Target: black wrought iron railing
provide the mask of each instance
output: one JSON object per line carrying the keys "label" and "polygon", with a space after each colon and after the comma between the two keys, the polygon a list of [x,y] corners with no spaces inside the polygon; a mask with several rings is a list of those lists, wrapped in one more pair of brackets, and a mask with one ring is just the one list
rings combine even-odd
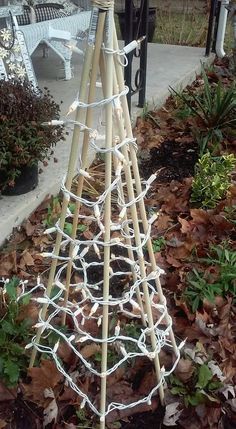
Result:
{"label": "black wrought iron railing", "polygon": [[[148,41],[149,9],[149,0],[141,0],[139,8],[135,7],[132,0],[125,0],[124,27],[124,40],[125,46],[134,40],[138,40],[141,36],[146,36],[138,48],[127,55],[128,59],[128,63],[124,75],[126,84],[130,89],[127,97],[128,101],[129,109],[131,109],[131,97],[138,92],[138,107],[143,107],[145,103],[146,91],[147,56]],[[133,74],[133,61],[134,57],[139,58],[139,65],[137,70]]]}
{"label": "black wrought iron railing", "polygon": [[211,52],[215,52],[215,46],[218,27],[219,17],[221,2],[222,1],[216,0],[211,0],[209,17],[208,24],[208,28],[206,46],[205,56],[209,56]]}
{"label": "black wrought iron railing", "polygon": [[[125,12],[123,12],[123,24],[120,19],[121,32],[123,36],[125,45],[129,44],[133,40],[137,40],[142,36],[146,36],[139,48],[127,55],[128,59],[128,63],[124,73],[126,85],[130,88],[127,98],[128,100],[129,109],[131,110],[131,99],[133,95],[138,93],[138,107],[143,107],[145,103],[146,93],[147,60],[148,41],[151,41],[149,36],[150,32],[149,24],[150,22],[150,13],[149,0],[141,0],[134,5],[133,0],[125,0]],[[215,43],[217,33],[221,0],[211,0],[208,24],[208,28],[205,53],[208,57],[212,51],[214,53]],[[137,69],[133,72],[133,61],[135,57],[140,61]],[[154,19],[156,19],[156,10],[154,10],[155,15]],[[139,7],[137,7],[137,3],[139,3]]]}

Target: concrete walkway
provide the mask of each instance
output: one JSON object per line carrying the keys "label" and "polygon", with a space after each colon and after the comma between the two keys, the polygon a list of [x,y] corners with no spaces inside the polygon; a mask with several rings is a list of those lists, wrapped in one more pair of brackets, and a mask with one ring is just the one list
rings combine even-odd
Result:
{"label": "concrete walkway", "polygon": [[[164,102],[169,95],[169,86],[176,88],[183,88],[195,79],[196,74],[200,71],[201,65],[201,61],[207,61],[204,57],[204,49],[200,48],[185,47],[168,45],[149,44],[148,57],[147,84],[147,101],[150,107],[154,105],[159,106]],[[62,177],[66,174],[68,158],[70,148],[71,136],[71,131],[65,142],[60,142],[57,146],[54,157],[59,161],[56,164],[52,159],[47,168],[43,167],[43,172],[40,176],[39,185],[36,190],[24,195],[16,197],[1,197],[0,202],[0,245],[11,234],[13,227],[20,225],[41,202],[47,195],[56,194],[59,190]],[[62,116],[66,114],[78,91],[80,78],[82,69],[82,57],[74,54],[73,64],[74,78],[69,81],[62,80],[63,74],[63,68],[58,57],[51,52],[49,58],[42,58],[42,50],[38,48],[33,57],[33,63],[40,88],[48,87],[57,102],[63,101],[62,108]],[[132,114],[134,119],[138,113],[138,109],[135,107],[137,103],[137,97],[132,100],[133,107]]]}

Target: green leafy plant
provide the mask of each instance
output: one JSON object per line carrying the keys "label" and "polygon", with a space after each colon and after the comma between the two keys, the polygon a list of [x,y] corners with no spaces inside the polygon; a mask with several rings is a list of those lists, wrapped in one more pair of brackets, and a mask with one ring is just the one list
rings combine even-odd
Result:
{"label": "green leafy plant", "polygon": [[181,100],[184,105],[184,110],[187,114],[189,108],[190,113],[197,118],[195,133],[197,132],[200,151],[200,156],[208,149],[215,152],[223,138],[223,136],[236,130],[236,90],[235,85],[228,87],[223,86],[220,81],[215,85],[211,85],[207,75],[203,67],[202,68],[202,77],[204,81],[203,91],[196,93],[189,87],[185,91],[181,93],[171,88],[172,92]]}
{"label": "green leafy plant", "polygon": [[99,429],[100,425],[98,423],[96,424],[95,422],[91,422],[91,416],[83,409],[79,409],[81,410],[76,411],[76,415],[78,419],[78,426],[76,427],[83,429]]}
{"label": "green leafy plant", "polygon": [[194,268],[191,273],[189,273],[186,280],[187,282],[187,286],[183,294],[183,298],[187,301],[188,305],[190,306],[193,313],[201,306],[204,300],[207,300],[211,302],[214,302],[216,296],[222,295],[222,290],[221,286],[212,284],[209,281],[209,275],[205,276],[204,272],[197,270]]}
{"label": "green leafy plant", "polygon": [[60,113],[60,106],[54,101],[52,96],[46,88],[43,92],[39,90],[35,90],[29,82],[23,82],[12,79],[8,81],[0,80],[0,187],[2,190],[7,186],[14,186],[15,180],[21,173],[21,169],[25,166],[30,166],[37,165],[38,161],[42,161],[49,157],[52,147],[60,140],[64,138],[63,126],[44,126],[43,123],[55,119],[59,119]]}
{"label": "green leafy plant", "polygon": [[146,120],[148,116],[149,110],[150,110],[149,108],[149,104],[150,103],[146,102],[145,101],[144,106],[142,110],[141,115],[140,115],[142,119]]}
{"label": "green leafy plant", "polygon": [[[46,218],[44,221],[44,225],[47,227],[53,227],[58,220],[60,216],[61,212],[61,198],[57,196],[58,197],[52,197],[48,207],[47,209],[47,213]],[[65,221],[64,227],[64,231],[67,235],[71,236],[72,232],[72,223],[67,221]],[[86,231],[87,227],[86,225],[82,224],[78,224],[77,228],[77,232],[83,233],[82,232]],[[68,207],[71,213],[74,214],[75,210],[75,204],[73,203],[69,203]]]}
{"label": "green leafy plant", "polygon": [[212,401],[216,401],[215,393],[221,386],[222,388],[222,383],[213,376],[212,372],[206,363],[201,365],[197,365],[195,369],[191,378],[190,382],[184,383],[176,376],[172,374],[169,379],[171,387],[170,391],[173,395],[184,396],[185,407],[192,406],[196,406],[202,403],[204,403],[208,400]]}
{"label": "green leafy plant", "polygon": [[133,322],[129,323],[125,323],[123,327],[124,335],[131,337],[135,339],[138,339],[140,335],[141,329],[140,331],[141,327],[140,325]]}
{"label": "green leafy plant", "polygon": [[0,345],[1,349],[0,360],[0,378],[9,387],[16,385],[22,372],[26,372],[28,364],[28,358],[25,349],[25,345],[30,342],[31,333],[30,328],[31,324],[30,320],[24,319],[19,321],[19,317],[25,306],[29,301],[29,297],[25,298],[19,302],[17,300],[17,289],[19,285],[19,279],[14,278],[7,283],[6,283],[4,288],[1,288],[1,302],[0,313],[1,317],[0,330]]}
{"label": "green leafy plant", "polygon": [[227,248],[224,243],[221,245],[215,246],[211,246],[209,254],[207,258],[200,258],[199,261],[205,265],[215,267],[218,274],[216,280],[212,281],[207,270],[198,270],[194,268],[188,275],[186,279],[187,283],[187,286],[183,294],[183,296],[194,313],[202,305],[204,300],[207,300],[211,302],[215,301],[216,296],[225,296],[229,294],[235,299],[236,297],[236,252]]}
{"label": "green leafy plant", "polygon": [[59,218],[61,211],[61,201],[59,196],[55,196],[57,197],[51,197],[50,203],[49,204],[47,208],[47,212],[46,217],[43,222],[46,227],[53,227]]}
{"label": "green leafy plant", "polygon": [[212,266],[210,265],[216,266],[219,270],[219,274],[216,282],[214,282],[214,287],[221,288],[223,295],[230,293],[234,297],[236,297],[236,251],[228,249],[224,244],[216,246],[211,246],[211,252],[206,259],[202,258],[200,259],[208,265]]}
{"label": "green leafy plant", "polygon": [[[125,336],[133,338],[137,340],[140,336],[142,331],[142,326],[138,323],[136,323],[132,321],[131,323],[125,323],[122,327],[122,334]],[[131,353],[138,352],[138,349],[136,344],[130,341],[126,341],[125,344],[125,348],[127,352],[127,353]]]}
{"label": "green leafy plant", "polygon": [[164,249],[166,245],[166,241],[164,237],[159,237],[159,238],[152,240],[152,244],[154,253],[159,252]]}
{"label": "green leafy plant", "polygon": [[[91,421],[91,416],[85,409],[81,409],[75,412],[78,419],[78,426],[75,426],[79,429],[79,428],[84,429],[99,429],[100,427],[100,423],[96,423],[95,421]],[[109,428],[112,429],[120,429],[121,427],[121,423],[119,422],[111,422],[113,423],[109,423]]]}
{"label": "green leafy plant", "polygon": [[[118,360],[118,356],[116,351],[114,349],[110,348],[109,348],[107,352],[107,361],[110,366],[112,366],[116,364]],[[102,359],[102,354],[101,352],[97,352],[94,354],[94,358],[95,362],[100,363],[101,363]]]}
{"label": "green leafy plant", "polygon": [[196,165],[195,174],[192,185],[192,191],[190,201],[203,208],[209,209],[214,208],[221,199],[225,197],[230,185],[230,176],[236,164],[236,158],[231,154],[213,158],[209,152],[208,152],[201,157]]}

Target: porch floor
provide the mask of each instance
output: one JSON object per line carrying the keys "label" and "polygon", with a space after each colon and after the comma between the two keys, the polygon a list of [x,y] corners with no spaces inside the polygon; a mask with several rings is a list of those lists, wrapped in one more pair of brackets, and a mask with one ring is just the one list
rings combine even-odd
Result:
{"label": "porch floor", "polygon": [[[205,59],[204,54],[204,49],[200,48],[154,44],[149,44],[148,51],[147,84],[147,100],[149,107],[156,106],[161,106],[169,95],[169,87],[178,88],[183,88],[194,80],[201,67],[201,62],[211,61],[212,58]],[[39,186],[33,191],[25,195],[14,197],[4,196],[0,198],[0,244],[2,244],[11,233],[13,228],[21,224],[24,219],[28,217],[33,210],[42,202],[47,195],[56,194],[59,190],[62,177],[66,174],[72,131],[71,130],[65,141],[57,144],[54,156],[58,162],[51,160],[47,168],[42,167],[43,171],[40,175],[39,180]],[[57,102],[63,101],[61,110],[64,117],[70,105],[75,98],[79,88],[80,79],[82,68],[82,57],[74,54],[72,61],[74,77],[69,81],[63,80],[63,68],[59,58],[50,51],[49,58],[42,58],[42,48],[36,50],[33,56],[33,64],[40,88],[48,87]],[[136,106],[137,102],[137,94],[132,98],[132,116],[134,120],[140,111]],[[92,160],[92,153],[89,159]]]}

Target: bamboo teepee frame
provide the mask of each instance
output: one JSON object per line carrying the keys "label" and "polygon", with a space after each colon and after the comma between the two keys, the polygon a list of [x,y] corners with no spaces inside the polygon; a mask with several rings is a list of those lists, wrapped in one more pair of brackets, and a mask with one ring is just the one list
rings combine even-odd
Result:
{"label": "bamboo teepee frame", "polygon": [[[72,317],[79,335],[79,343],[85,340],[94,341],[101,345],[101,369],[99,373],[85,362],[72,343],[71,339],[61,336],[80,357],[84,365],[101,378],[100,409],[97,411],[86,395],[80,392],[85,401],[100,417],[101,429],[105,429],[105,418],[109,412],[116,408],[120,409],[134,406],[138,403],[122,404],[107,404],[107,377],[132,355],[146,356],[153,361],[157,379],[157,383],[148,396],[137,403],[150,402],[153,395],[159,390],[160,401],[164,401],[163,381],[167,373],[160,365],[159,353],[164,344],[173,350],[176,359],[169,373],[173,370],[179,360],[179,349],[176,344],[159,278],[161,270],[157,267],[150,237],[151,221],[147,219],[144,201],[144,197],[154,177],[143,184],[140,179],[136,155],[136,144],[132,134],[132,130],[126,97],[127,88],[124,83],[122,61],[125,52],[119,49],[113,17],[113,1],[94,0],[89,33],[79,93],[79,97],[76,101],[76,116],[67,176],[62,188],[64,195],[60,220],[56,226],[57,234],[55,246],[51,255],[52,261],[45,297],[41,299],[43,303],[37,333],[33,343],[34,348],[32,352],[30,366],[34,365],[37,350],[44,351],[39,342],[45,329],[56,329],[50,324],[54,313],[48,314],[49,306],[54,306],[55,314],[61,312],[63,324],[68,314]],[[94,317],[102,326],[102,337],[96,339],[81,329],[75,316],[82,312],[84,319],[83,306],[79,302],[76,308],[69,300],[72,274],[77,259],[81,261],[84,280],[80,286],[82,295],[86,295],[82,303],[90,301],[91,305],[90,317]],[[83,197],[84,178],[88,175],[87,166],[88,149],[91,145],[105,155],[105,185],[104,192],[96,202],[87,201]],[[131,312],[124,308],[127,303],[132,303],[138,310],[143,327],[138,340],[119,334],[119,322],[114,335],[110,335],[109,324],[111,308],[117,307],[121,311]],[[111,266],[114,259],[112,252],[114,244],[126,249],[128,256],[122,258],[128,263],[131,271],[132,285],[119,299],[111,296],[110,285],[114,274]],[[99,291],[100,281],[95,286],[88,285],[86,271],[92,264],[83,264],[84,256],[92,247],[98,251],[102,249],[102,260],[99,264],[103,267],[102,295],[98,297],[90,291],[96,286]],[[97,222],[98,232],[95,238],[86,244],[77,238],[77,229],[82,206],[87,204],[93,211],[93,220]],[[138,348],[138,353],[126,353],[122,344],[123,357],[112,369],[108,369],[107,357],[109,345],[118,342],[132,341]],[[97,148],[96,135],[93,130],[93,108],[105,106],[105,148]],[[68,211],[68,205],[71,198],[75,200],[72,234],[69,238],[63,231]],[[79,142],[83,131],[83,141],[77,188],[75,195],[71,190],[79,153]],[[52,288],[55,284],[62,286],[60,297],[61,301],[58,307],[50,297]],[[111,200],[112,191],[117,193],[119,218],[114,221]],[[100,72],[104,100],[96,101],[96,83]],[[59,260],[64,262],[65,278],[65,287],[59,282],[58,265]],[[57,346],[50,351],[59,368],[68,379],[71,386],[77,391],[77,387],[62,369],[56,357]],[[68,257],[61,257],[61,245],[66,242],[68,246]],[[149,257],[149,262],[144,261],[143,247],[146,246]],[[117,230],[120,235],[116,242],[112,232]]]}

